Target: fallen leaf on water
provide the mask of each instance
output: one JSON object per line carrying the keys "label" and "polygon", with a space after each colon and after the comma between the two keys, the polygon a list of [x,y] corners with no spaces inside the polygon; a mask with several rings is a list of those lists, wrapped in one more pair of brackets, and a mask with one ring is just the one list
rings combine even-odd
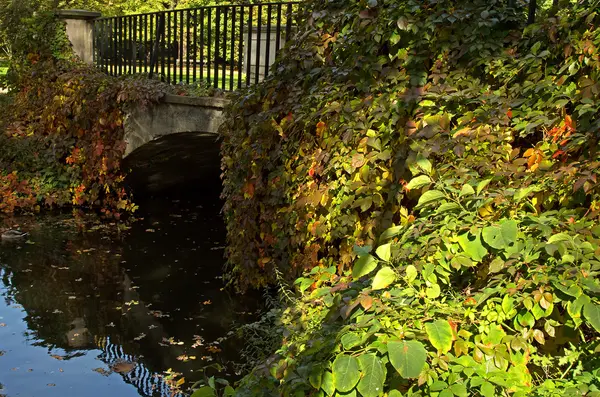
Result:
{"label": "fallen leaf on water", "polygon": [[221,349],[215,346],[210,346],[206,349],[210,352],[213,353],[217,353],[222,351]]}
{"label": "fallen leaf on water", "polygon": [[142,333],[140,335],[134,338],[134,340],[138,341],[144,338],[145,336],[146,338],[146,334]]}
{"label": "fallen leaf on water", "polygon": [[49,383],[50,384],[46,384],[48,385],[46,386],[53,387],[57,385],[53,383]]}
{"label": "fallen leaf on water", "polygon": [[114,372],[120,373],[122,374],[131,372],[135,367],[137,365],[135,364],[136,363],[123,361],[124,362],[118,362],[112,365],[111,368]]}
{"label": "fallen leaf on water", "polygon": [[0,327],[6,327],[6,323],[0,323]]}
{"label": "fallen leaf on water", "polygon": [[110,375],[110,371],[108,371],[102,368],[96,368],[92,370],[96,372],[97,372],[104,376],[106,376]]}
{"label": "fallen leaf on water", "polygon": [[151,233],[155,232],[155,229],[153,229],[150,228],[145,230],[147,232],[153,232]]}
{"label": "fallen leaf on water", "polygon": [[208,305],[212,304],[211,300],[207,300],[203,302],[204,305]]}
{"label": "fallen leaf on water", "polygon": [[184,354],[177,357],[177,360],[185,362],[196,359],[196,356],[188,356]]}
{"label": "fallen leaf on water", "polygon": [[51,355],[52,358],[59,360],[64,360],[64,357],[59,355]]}

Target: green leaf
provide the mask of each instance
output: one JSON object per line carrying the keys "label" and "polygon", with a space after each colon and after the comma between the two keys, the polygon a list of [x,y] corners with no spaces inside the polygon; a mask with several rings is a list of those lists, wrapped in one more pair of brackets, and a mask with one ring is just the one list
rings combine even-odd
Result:
{"label": "green leaf", "polygon": [[451,384],[450,389],[454,395],[454,396],[461,397],[468,397],[468,394],[467,389],[465,385],[461,383],[456,383],[452,385]]}
{"label": "green leaf", "polygon": [[484,256],[488,253],[487,249],[483,245],[481,239],[481,233],[478,232],[475,236],[468,232],[461,234],[457,239],[461,247],[468,256],[473,260],[477,262],[482,261]]}
{"label": "green leaf", "polygon": [[426,323],[425,326],[426,332],[429,338],[429,340],[435,348],[444,353],[446,353],[450,350],[452,346],[453,336],[452,329],[448,321],[444,320],[435,320],[437,321]]}
{"label": "green leaf", "polygon": [[487,179],[478,183],[477,187],[476,188],[476,194],[479,195],[483,189],[485,189],[492,179]]}
{"label": "green leaf", "polygon": [[415,209],[418,209],[427,206],[436,202],[444,198],[445,198],[445,196],[443,192],[436,190],[429,190],[422,194]]}
{"label": "green leaf", "polygon": [[485,242],[494,249],[504,249],[509,247],[512,243],[516,242],[518,230],[517,222],[513,220],[509,220],[502,223],[498,226],[490,226],[483,229],[482,235]]}
{"label": "green leaf", "polygon": [[407,341],[393,341],[387,343],[389,359],[392,365],[404,379],[413,378],[417,378],[421,372],[426,362],[427,356],[427,351],[421,342],[411,340]]}
{"label": "green leaf", "polygon": [[394,282],[396,278],[396,274],[394,270],[390,267],[386,266],[379,270],[373,279],[372,288],[374,290],[384,289]]}
{"label": "green leaf", "polygon": [[441,292],[441,289],[439,285],[438,284],[434,284],[427,288],[426,289],[426,296],[430,299],[435,299],[440,296]]}
{"label": "green leaf", "polygon": [[494,397],[496,396],[495,389],[494,385],[493,385],[489,382],[486,381],[481,385],[480,390],[481,394],[485,397]]}
{"label": "green leaf", "polygon": [[311,370],[310,374],[309,375],[309,382],[314,388],[318,390],[320,389],[322,384],[324,371],[323,372],[323,367],[320,365],[315,365]]}
{"label": "green leaf", "polygon": [[463,186],[459,195],[459,197],[461,197],[475,194],[475,191],[471,185],[467,184],[463,185]]}
{"label": "green leaf", "polygon": [[432,183],[432,181],[430,177],[426,175],[420,175],[410,180],[406,186],[407,189],[411,190],[418,189],[422,187],[426,186]]}
{"label": "green leaf", "polygon": [[552,235],[548,240],[548,244],[555,244],[559,242],[567,242],[571,241],[571,237],[568,234],[564,233],[559,233]]}
{"label": "green leaf", "polygon": [[192,393],[191,397],[216,397],[215,391],[209,386],[203,386]]}
{"label": "green leaf", "polygon": [[418,274],[418,272],[415,266],[413,265],[408,265],[405,270],[408,283],[412,283],[416,278]]}
{"label": "green leaf", "polygon": [[489,263],[489,272],[492,273],[496,273],[502,270],[504,266],[505,263],[503,259],[499,257],[497,257]]}
{"label": "green leaf", "polygon": [[323,374],[323,376],[321,386],[321,387],[325,392],[328,396],[333,396],[335,389],[333,381],[333,376],[331,372],[327,371]]}
{"label": "green leaf", "polygon": [[332,369],[333,377],[334,388],[340,392],[348,392],[356,386],[360,379],[360,373],[358,360],[352,356],[342,354],[337,357],[333,363]]}
{"label": "green leaf", "polygon": [[447,212],[456,211],[460,210],[460,206],[456,203],[452,202],[446,202],[441,204],[438,208],[436,212],[436,214],[441,214]]}
{"label": "green leaf", "polygon": [[234,396],[235,394],[235,390],[232,386],[228,385],[224,388],[223,397],[227,397]]}
{"label": "green leaf", "polygon": [[362,338],[357,335],[357,334],[353,332],[349,332],[349,333],[344,334],[341,338],[342,345],[344,349],[348,350],[360,344]]}
{"label": "green leaf", "polygon": [[387,262],[390,258],[391,254],[391,243],[387,243],[378,247],[376,250],[376,253],[379,258]]}
{"label": "green leaf", "polygon": [[387,229],[381,234],[380,239],[381,240],[386,240],[394,237],[398,235],[404,228],[404,226],[394,226]]}
{"label": "green leaf", "polygon": [[597,332],[600,332],[600,306],[592,302],[588,302],[583,309],[583,314],[587,320]]}
{"label": "green leaf", "polygon": [[358,384],[357,388],[363,397],[376,397],[380,395],[382,391],[385,379],[384,367],[379,357],[372,353],[365,354],[358,357],[359,362],[363,375]]}
{"label": "green leaf", "polygon": [[422,171],[430,175],[432,171],[432,165],[430,161],[426,158],[419,154],[417,157],[416,164]]}
{"label": "green leaf", "polygon": [[388,392],[388,397],[402,397],[402,393],[397,390],[392,390]]}
{"label": "green leaf", "polygon": [[365,255],[359,257],[356,261],[353,270],[352,274],[354,278],[359,278],[364,276],[370,273],[376,268],[378,263],[376,258],[369,254]]}

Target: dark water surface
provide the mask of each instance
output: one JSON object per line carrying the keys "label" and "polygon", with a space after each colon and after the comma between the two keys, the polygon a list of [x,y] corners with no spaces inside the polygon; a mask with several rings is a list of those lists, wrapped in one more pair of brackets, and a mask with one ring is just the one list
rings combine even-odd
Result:
{"label": "dark water surface", "polygon": [[249,296],[236,296],[233,291],[223,289],[222,272],[225,234],[217,191],[207,193],[156,198],[141,204],[137,216],[144,219],[131,225],[131,229],[118,232],[116,226],[81,227],[82,220],[69,215],[46,215],[36,218],[16,218],[3,220],[30,232],[29,240],[17,243],[0,242],[0,396],[167,396],[173,393],[172,385],[179,379],[185,378],[183,389],[202,378],[201,368],[217,363],[226,367],[218,376],[232,380],[236,379],[236,365],[242,344],[233,334],[240,325],[253,319],[258,300]]}

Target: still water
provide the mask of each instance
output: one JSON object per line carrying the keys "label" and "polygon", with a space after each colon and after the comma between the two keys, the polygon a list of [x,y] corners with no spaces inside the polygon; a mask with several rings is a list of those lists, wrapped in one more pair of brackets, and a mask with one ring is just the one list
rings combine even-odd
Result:
{"label": "still water", "polygon": [[[235,331],[240,325],[255,319],[258,300],[249,296],[236,296],[234,292],[223,288],[222,274],[225,234],[217,191],[207,193],[155,198],[141,204],[137,217],[143,218],[132,224],[128,230],[118,230],[116,225],[97,225],[89,216],[47,215],[36,218],[15,218],[2,220],[30,232],[28,239],[18,242],[0,242],[0,396],[157,396],[186,395],[188,386],[203,378],[203,368],[217,364],[224,366],[219,374],[212,367],[204,371],[232,381],[238,378],[237,365],[243,345]],[[185,382],[180,393],[173,388],[182,377]]]}

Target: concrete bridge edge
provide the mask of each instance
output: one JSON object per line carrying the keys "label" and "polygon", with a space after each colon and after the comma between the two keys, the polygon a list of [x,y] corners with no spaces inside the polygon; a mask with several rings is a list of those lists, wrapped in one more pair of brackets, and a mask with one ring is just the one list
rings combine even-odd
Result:
{"label": "concrete bridge edge", "polygon": [[217,136],[219,127],[223,120],[223,110],[229,102],[226,98],[204,97],[191,97],[172,95],[165,95],[159,104],[149,107],[138,106],[130,110],[126,116],[124,122],[126,149],[124,157],[126,157],[138,148],[149,142],[171,134],[192,132]]}

